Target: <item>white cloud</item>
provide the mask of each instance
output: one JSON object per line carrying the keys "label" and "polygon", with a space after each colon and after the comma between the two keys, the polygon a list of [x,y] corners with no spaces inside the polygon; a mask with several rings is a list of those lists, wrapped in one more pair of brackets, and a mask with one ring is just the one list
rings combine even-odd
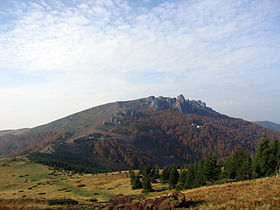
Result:
{"label": "white cloud", "polygon": [[[69,106],[68,114],[77,110],[72,107],[85,108],[83,104],[94,105],[100,103],[129,98],[143,97],[147,95],[176,95],[180,93],[185,93],[186,97],[201,98],[218,103],[224,96],[226,101],[231,101],[238,98],[235,94],[246,93],[248,98],[252,97],[252,87],[260,77],[253,77],[255,81],[248,78],[254,71],[259,75],[265,74],[273,64],[275,69],[280,67],[280,56],[279,52],[280,40],[279,35],[280,27],[278,23],[280,11],[279,2],[275,0],[247,1],[213,1],[209,0],[201,1],[166,1],[153,8],[138,8],[131,6],[130,1],[121,1],[105,0],[92,1],[74,0],[70,1],[36,0],[16,1],[13,8],[0,13],[9,13],[12,17],[5,30],[0,32],[0,74],[7,74],[10,69],[31,73],[35,72],[44,75],[48,81],[40,86],[36,84],[20,89],[1,89],[0,97],[9,102],[7,106],[1,105],[1,112],[5,112],[8,107],[16,107],[14,98],[21,98],[27,109],[29,103],[31,108],[34,101],[40,101],[40,106],[44,106],[49,100],[48,96],[53,95],[51,109],[63,110],[61,103],[65,100],[74,104]],[[130,83],[128,75],[141,75],[152,72],[163,73],[162,80],[134,84]],[[228,107],[225,112],[233,113],[234,104],[225,103]],[[16,96],[12,97],[8,96],[23,91],[25,98]],[[269,85],[269,75],[264,78],[264,86]],[[218,92],[222,89],[226,89],[219,94],[211,92]],[[34,94],[33,89],[37,90],[39,94]],[[248,91],[240,91],[245,87]],[[11,126],[14,119],[10,118]],[[280,77],[279,73],[273,76]],[[33,125],[39,122],[34,121]],[[70,96],[67,91],[71,92]]]}

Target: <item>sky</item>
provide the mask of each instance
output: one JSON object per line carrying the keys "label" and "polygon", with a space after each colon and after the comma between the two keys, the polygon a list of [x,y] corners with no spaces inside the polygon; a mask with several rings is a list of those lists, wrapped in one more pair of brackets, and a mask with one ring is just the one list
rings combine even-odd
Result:
{"label": "sky", "polygon": [[252,121],[259,120],[269,120],[280,124],[280,0],[274,0],[73,0],[0,0],[0,130],[21,128],[38,126],[82,110],[98,105],[111,102],[134,99],[151,96],[160,96],[175,97],[181,93],[188,99],[205,101],[209,107],[223,114]]}

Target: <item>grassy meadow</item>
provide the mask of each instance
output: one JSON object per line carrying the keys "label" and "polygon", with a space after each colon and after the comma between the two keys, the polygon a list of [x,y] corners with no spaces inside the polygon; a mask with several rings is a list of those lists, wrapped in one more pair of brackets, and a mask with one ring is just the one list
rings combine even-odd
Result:
{"label": "grassy meadow", "polygon": [[[130,195],[138,199],[143,196],[150,198],[166,195],[172,192],[168,190],[168,186],[158,183],[153,185],[154,192],[145,195],[141,193],[141,189],[135,190],[131,189],[128,171],[117,172],[94,175],[90,174],[86,175],[80,175],[67,172],[54,171],[46,166],[30,162],[27,158],[23,157],[0,159],[0,208],[8,208],[12,209],[21,208],[29,209],[48,208],[57,208],[57,206],[48,206],[48,199],[69,198],[79,201],[80,205],[87,206],[93,205],[96,201],[101,202],[106,202],[118,194]],[[184,191],[191,208],[207,208],[211,209],[222,208],[240,209],[241,208],[264,209],[280,209],[280,178],[268,178],[252,180],[227,184],[210,186]]]}

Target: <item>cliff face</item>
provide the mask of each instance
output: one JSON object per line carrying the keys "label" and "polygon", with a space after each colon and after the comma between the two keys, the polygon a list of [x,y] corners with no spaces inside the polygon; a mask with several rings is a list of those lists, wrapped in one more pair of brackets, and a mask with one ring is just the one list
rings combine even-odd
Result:
{"label": "cliff face", "polygon": [[117,102],[120,108],[119,111],[113,113],[113,117],[119,116],[131,116],[131,117],[135,114],[137,110],[142,109],[150,109],[156,111],[171,110],[176,111],[182,114],[197,114],[205,116],[209,116],[219,118],[229,118],[225,115],[223,115],[206,106],[206,103],[199,100],[193,100],[185,99],[184,95],[180,95],[176,98],[164,97],[161,96],[157,97],[152,96],[145,98],[135,100],[131,101]]}

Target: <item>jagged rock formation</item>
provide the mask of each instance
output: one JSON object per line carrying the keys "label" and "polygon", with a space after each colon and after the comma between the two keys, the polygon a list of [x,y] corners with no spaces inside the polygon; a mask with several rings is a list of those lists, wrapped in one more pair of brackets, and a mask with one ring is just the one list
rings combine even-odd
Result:
{"label": "jagged rock formation", "polygon": [[141,109],[149,109],[149,108],[156,111],[169,110],[167,109],[175,110],[183,114],[187,114],[195,113],[203,115],[215,115],[221,117],[227,117],[224,115],[219,114],[209,107],[206,106],[206,103],[199,100],[198,101],[194,100],[185,99],[184,95],[180,95],[176,98],[164,97],[161,96],[157,97],[152,96],[145,98],[132,101],[118,102],[117,102],[119,106],[124,110],[120,111],[119,111],[113,114],[113,117],[109,120],[113,122],[124,117],[122,116],[131,116],[131,117],[135,116],[136,112],[136,110]]}
{"label": "jagged rock formation", "polygon": [[119,102],[120,105],[124,107],[129,107],[129,105],[132,105],[131,108],[135,107],[136,108],[141,108],[148,107],[153,109],[154,110],[158,111],[162,110],[173,109],[178,111],[182,113],[194,113],[200,111],[211,112],[216,113],[215,111],[208,107],[207,107],[205,102],[201,102],[201,100],[196,101],[194,100],[185,99],[184,95],[180,95],[176,98],[164,97],[161,96],[157,97],[151,96],[147,98],[136,100],[131,102],[138,103],[138,106],[134,107],[132,103],[126,102]]}

